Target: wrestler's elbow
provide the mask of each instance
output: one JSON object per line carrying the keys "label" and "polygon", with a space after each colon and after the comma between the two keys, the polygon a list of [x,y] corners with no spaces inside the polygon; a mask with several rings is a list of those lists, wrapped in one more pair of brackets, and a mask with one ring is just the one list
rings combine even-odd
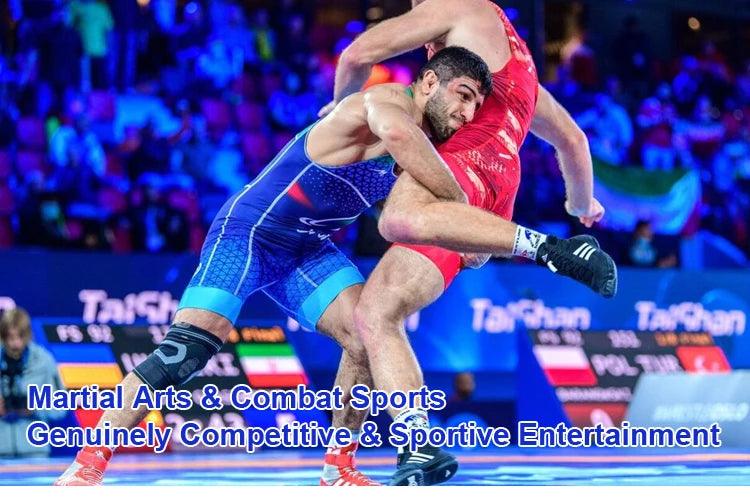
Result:
{"label": "wrestler's elbow", "polygon": [[378,134],[386,149],[393,155],[405,150],[410,146],[411,134],[408,125],[398,120],[393,120],[384,121],[380,126]]}
{"label": "wrestler's elbow", "polygon": [[405,208],[389,208],[386,206],[379,220],[378,225],[379,231],[385,240],[392,242],[398,242],[410,244],[430,244],[431,238],[429,226],[422,216],[416,211],[405,210]]}
{"label": "wrestler's elbow", "polygon": [[558,148],[568,151],[574,151],[577,149],[588,151],[589,148],[588,139],[584,131],[576,124],[572,123],[564,130],[559,141]]}

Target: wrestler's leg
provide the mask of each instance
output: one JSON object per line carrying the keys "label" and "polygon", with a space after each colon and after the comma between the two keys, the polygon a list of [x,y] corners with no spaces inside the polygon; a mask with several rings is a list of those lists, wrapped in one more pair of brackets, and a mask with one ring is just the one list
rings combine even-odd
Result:
{"label": "wrestler's leg", "polygon": [[[357,330],[367,352],[375,388],[385,391],[399,391],[418,390],[423,384],[422,372],[410,344],[404,328],[404,321],[412,313],[431,303],[441,295],[444,289],[444,279],[437,267],[424,256],[409,249],[401,247],[392,247],[382,258],[369,278],[363,290],[354,315]],[[389,410],[392,416],[396,416],[401,410]]]}
{"label": "wrestler's leg", "polygon": [[513,255],[529,259],[559,275],[566,276],[583,284],[607,298],[614,296],[617,289],[617,268],[611,257],[602,250],[594,237],[587,235],[580,235],[565,239],[545,235],[514,223],[489,212],[465,204],[441,201],[406,173],[400,176],[392,191],[379,223],[380,231],[386,239],[396,242],[433,245],[461,252],[487,253],[503,256]]}
{"label": "wrestler's leg", "polygon": [[332,243],[327,242],[316,252],[310,255],[285,277],[263,290],[270,297],[304,326],[332,337],[342,348],[342,356],[335,384],[342,389],[344,409],[333,410],[333,427],[350,429],[352,441],[347,444],[330,444],[325,455],[321,485],[368,485],[377,484],[356,470],[354,462],[361,427],[366,418],[367,412],[349,407],[352,386],[362,384],[372,387],[365,349],[354,329],[353,313],[363,287],[364,279],[354,265]]}
{"label": "wrestler's leg", "polygon": [[[433,302],[444,290],[446,280],[437,265],[425,256],[414,250],[394,245],[383,257],[366,283],[355,312],[355,325],[366,349],[375,386],[379,391],[403,391],[418,390],[423,384],[422,372],[405,332],[404,323],[407,316]],[[432,485],[451,479],[459,467],[455,457],[437,448],[429,445],[414,451],[399,450],[398,468],[392,480],[395,485],[422,484]],[[388,410],[396,423],[408,428],[429,428],[428,412],[419,403],[413,408]]]}

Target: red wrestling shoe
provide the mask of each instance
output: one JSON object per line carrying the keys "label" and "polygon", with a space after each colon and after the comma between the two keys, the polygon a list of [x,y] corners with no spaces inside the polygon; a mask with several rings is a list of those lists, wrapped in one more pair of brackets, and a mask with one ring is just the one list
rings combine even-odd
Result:
{"label": "red wrestling shoe", "polygon": [[371,479],[357,469],[354,462],[354,455],[359,444],[355,442],[343,448],[329,448],[325,456],[325,462],[323,475],[320,480],[320,486],[380,486],[381,484]]}
{"label": "red wrestling shoe", "polygon": [[[92,448],[83,448],[77,455],[74,461],[71,465],[54,483],[55,486],[97,486],[102,484],[104,472],[108,464],[109,459],[104,449]],[[109,456],[111,459],[111,452]]]}

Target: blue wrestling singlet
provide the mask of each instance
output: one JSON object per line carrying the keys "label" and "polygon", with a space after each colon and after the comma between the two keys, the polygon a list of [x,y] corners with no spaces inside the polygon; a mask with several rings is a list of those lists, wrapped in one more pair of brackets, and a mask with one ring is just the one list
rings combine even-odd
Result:
{"label": "blue wrestling singlet", "polygon": [[368,207],[387,196],[396,180],[393,159],[389,155],[342,166],[324,166],[311,161],[306,152],[307,136],[314,125],[297,134],[251,183],[227,201],[214,219],[201,252],[200,262],[181,300],[179,308],[194,308],[212,311],[234,322],[245,300],[260,289],[279,304],[283,310],[308,329],[313,329],[329,304],[345,289],[364,280],[357,268],[336,247],[329,238],[333,232],[353,222]]}

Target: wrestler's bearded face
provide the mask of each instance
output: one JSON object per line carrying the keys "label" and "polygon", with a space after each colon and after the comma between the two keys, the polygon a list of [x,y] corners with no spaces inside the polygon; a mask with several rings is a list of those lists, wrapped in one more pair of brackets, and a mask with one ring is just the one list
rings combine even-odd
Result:
{"label": "wrestler's bearded face", "polygon": [[446,90],[441,86],[427,102],[425,106],[425,116],[429,122],[433,133],[433,139],[438,142],[444,142],[454,134],[462,124],[454,117],[452,117],[449,111],[449,105],[446,96]]}
{"label": "wrestler's bearded face", "polygon": [[431,127],[433,135],[433,140],[440,143],[446,141],[461,127],[472,120],[476,111],[483,102],[483,97],[479,92],[477,83],[463,77],[452,80],[446,84],[441,83],[426,103],[424,113]]}

